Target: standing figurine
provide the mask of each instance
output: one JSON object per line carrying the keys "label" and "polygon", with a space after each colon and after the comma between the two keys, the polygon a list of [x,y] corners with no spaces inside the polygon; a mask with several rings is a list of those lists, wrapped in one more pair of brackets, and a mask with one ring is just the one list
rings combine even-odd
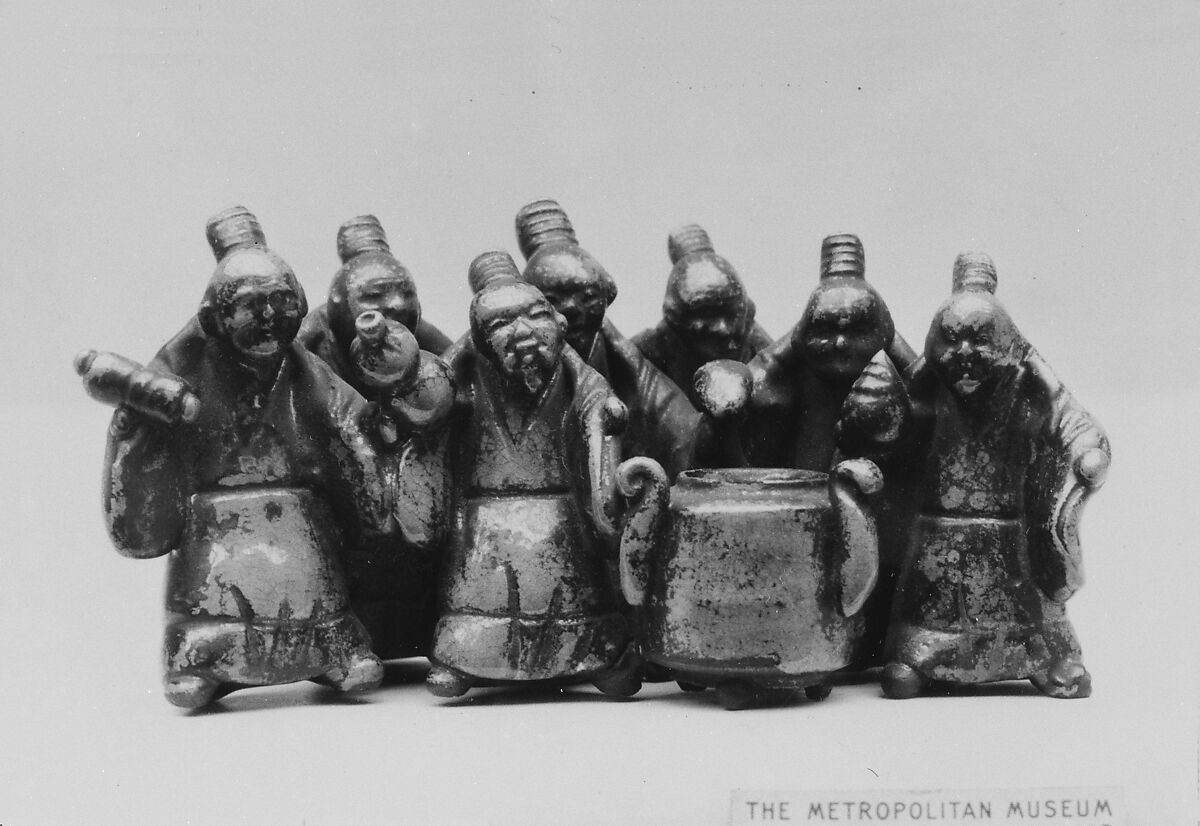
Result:
{"label": "standing figurine", "polygon": [[755,307],[734,267],[715,251],[707,233],[699,225],[689,224],[669,234],[668,249],[673,268],[668,278],[663,305],[663,318],[656,326],[633,337],[632,341],[645,356],[687,394],[694,407],[701,407],[694,386],[695,372],[706,363],[723,358],[746,363],[773,341],[762,327],[755,322]]}
{"label": "standing figurine", "polygon": [[[413,356],[412,366],[434,374],[440,369],[429,354],[441,354],[451,344],[447,337],[421,317],[421,306],[411,274],[392,254],[383,229],[375,215],[362,215],[346,221],[337,232],[337,250],[343,264],[331,282],[327,303],[306,316],[297,341],[324,360],[336,374],[369,400],[379,401],[381,386],[358,369],[352,352],[356,341],[357,321],[365,312],[378,312],[391,325],[401,324],[411,332],[424,356]],[[438,561],[434,548],[424,540],[424,532],[402,530],[399,536],[365,534],[359,542],[344,548],[343,559],[352,606],[369,631],[375,652],[385,659],[427,655],[436,616],[436,588]],[[426,475],[424,492],[398,515],[417,516],[410,523],[436,518],[436,513],[421,519],[417,511],[438,508],[444,498],[432,475]],[[413,467],[407,454],[413,446],[401,443],[384,458],[387,474],[423,474],[421,466]]]}
{"label": "standing figurine", "polygon": [[[917,357],[896,329],[884,300],[865,278],[865,257],[861,241],[855,235],[837,234],[822,240],[820,282],[811,294],[802,317],[789,333],[762,351],[747,365],[752,389],[746,410],[716,410],[710,401],[702,403],[716,431],[730,434],[732,420],[741,434],[740,442],[732,438],[716,440],[725,456],[709,464],[796,468],[828,473],[843,458],[867,458],[879,465],[886,483],[876,506],[880,534],[878,583],[865,608],[866,626],[853,667],[864,668],[881,664],[893,588],[907,542],[913,475],[897,452],[906,442],[901,427],[906,401],[899,373]],[[726,363],[715,363],[701,371],[698,386],[710,392],[734,381]]]}
{"label": "standing figurine", "polygon": [[752,466],[781,466],[829,472],[834,463],[837,451],[836,430],[848,392],[880,350],[899,371],[905,369],[917,356],[896,331],[889,310],[879,293],[865,279],[863,243],[854,235],[829,235],[822,243],[820,281],[808,301],[801,319],[788,334],[758,354],[749,364],[754,383],[749,419],[743,429],[747,458]]}
{"label": "standing figurine", "polygon": [[445,697],[462,696],[472,685],[591,681],[607,693],[629,695],[640,687],[635,670],[622,660],[630,641],[630,630],[607,571],[608,560],[615,556],[615,452],[609,435],[623,425],[625,411],[604,380],[564,345],[565,320],[536,288],[520,280],[515,265],[506,252],[481,254],[472,264],[471,282],[478,287],[470,308],[471,342],[447,354],[457,376],[460,401],[451,430],[454,505],[442,594],[443,614],[438,624],[427,684],[432,693]]}
{"label": "standing figurine", "polygon": [[83,357],[77,365],[90,391],[120,405],[110,425],[104,476],[104,507],[111,539],[122,554],[143,559],[170,553],[166,601],[165,684],[167,700],[181,707],[200,707],[236,688],[313,679],[347,692],[375,688],[382,678],[381,662],[371,651],[366,631],[351,610],[337,555],[342,542],[364,526],[383,526],[388,516],[371,448],[358,424],[364,401],[321,361],[294,342],[306,309],[304,292],[288,264],[267,248],[256,218],[240,206],[211,218],[207,234],[218,263],[195,318],[141,372],[111,357]]}
{"label": "standing figurine", "polygon": [[388,319],[404,325],[414,334],[420,349],[440,355],[451,343],[449,338],[423,318],[414,280],[410,272],[394,256],[379,220],[374,215],[361,215],[346,221],[337,232],[337,251],[343,264],[335,274],[330,286],[327,303],[317,308],[305,318],[298,337],[302,345],[322,358],[341,377],[357,389],[362,389],[355,380],[349,350],[356,333],[355,321],[364,311],[379,311]]}
{"label": "standing figurine", "polygon": [[931,681],[965,684],[1029,678],[1040,691],[1057,698],[1087,697],[1092,685],[1064,604],[1083,582],[1078,526],[1086,498],[1103,483],[1111,458],[1106,434],[1059,382],[995,298],[996,276],[991,260],[982,255],[962,255],[956,261],[952,296],[938,309],[927,337],[923,359],[912,367],[911,386],[918,441],[926,458],[918,513],[896,594],[882,687],[889,698],[911,698]]}
{"label": "standing figurine", "polygon": [[593,256],[578,245],[573,226],[560,205],[551,200],[539,200],[522,207],[516,218],[518,241],[527,262],[522,278],[540,290],[566,321],[566,341],[587,364],[599,373],[629,410],[629,423],[623,439],[624,458],[643,455],[656,459],[672,477],[692,464],[692,452],[700,417],[685,393],[618,331],[604,314],[618,293],[614,280]]}

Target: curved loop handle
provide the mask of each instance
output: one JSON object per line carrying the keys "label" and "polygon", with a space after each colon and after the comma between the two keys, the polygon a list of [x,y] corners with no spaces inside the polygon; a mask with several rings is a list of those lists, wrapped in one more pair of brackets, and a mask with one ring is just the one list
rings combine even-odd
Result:
{"label": "curved loop handle", "polygon": [[873,461],[865,459],[850,459],[837,464],[830,477],[830,498],[837,519],[840,538],[844,554],[838,575],[841,597],[839,606],[844,616],[849,617],[861,610],[876,584],[879,566],[878,534],[875,517],[867,505],[866,497],[880,491],[883,486],[882,473]]}
{"label": "curved loop handle", "polygon": [[659,463],[647,457],[635,457],[622,463],[618,468],[616,482],[621,494],[632,501],[625,518],[621,538],[619,560],[620,582],[623,595],[630,605],[642,605],[646,601],[649,585],[649,566],[652,552],[664,539],[669,521],[670,488],[667,474]]}

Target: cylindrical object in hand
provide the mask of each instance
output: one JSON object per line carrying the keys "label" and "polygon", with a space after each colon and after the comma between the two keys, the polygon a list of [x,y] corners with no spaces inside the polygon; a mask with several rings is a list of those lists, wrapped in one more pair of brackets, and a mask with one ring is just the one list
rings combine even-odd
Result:
{"label": "cylindrical object in hand", "polygon": [[88,350],[77,355],[74,364],[76,372],[82,377],[85,390],[95,399],[113,406],[126,406],[154,419],[170,424],[195,421],[199,413],[200,401],[180,379],[150,370],[131,360],[113,353]]}
{"label": "cylindrical object in hand", "polygon": [[362,381],[369,386],[384,390],[403,391],[416,380],[420,364],[419,349],[413,334],[400,323],[387,320],[379,311],[366,311],[356,319],[356,337],[351,346],[351,356],[358,374]]}

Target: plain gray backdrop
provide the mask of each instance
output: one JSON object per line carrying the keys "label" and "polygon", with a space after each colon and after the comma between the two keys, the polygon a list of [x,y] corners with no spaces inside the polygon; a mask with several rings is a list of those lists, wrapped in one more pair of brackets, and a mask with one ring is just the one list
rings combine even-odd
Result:
{"label": "plain gray backdrop", "polygon": [[[1197,797],[1196,438],[1200,216],[1200,3],[505,3],[0,3],[4,300],[4,542],[0,581],[0,823],[724,823],[731,788],[851,789],[1123,785],[1136,824],[1193,824]],[[769,332],[784,334],[815,283],[822,235],[854,231],[865,241],[868,276],[884,295],[902,332],[919,348],[959,251],[982,250],[994,256],[1007,309],[1076,395],[1109,427],[1115,457],[1110,479],[1083,521],[1089,582],[1070,606],[1096,683],[1093,699],[1066,703],[1017,692],[887,703],[872,684],[837,687],[827,703],[734,714],[660,686],[633,703],[612,703],[585,689],[557,702],[485,696],[477,703],[442,705],[415,682],[397,681],[361,703],[333,702],[315,686],[235,693],[213,714],[186,716],[160,698],[158,658],[163,561],[126,561],[110,550],[100,517],[98,488],[107,410],[85,397],[70,366],[76,350],[99,346],[144,361],[193,314],[213,264],[202,233],[207,216],[238,202],[259,214],[270,244],[294,266],[315,307],[336,268],[335,231],[346,218],[374,212],[418,281],[427,318],[453,336],[466,329],[466,265],[480,250],[515,247],[513,215],[525,201],[556,197],[621,289],[610,316],[629,335],[659,319],[670,229],[698,221],[741,273]]]}

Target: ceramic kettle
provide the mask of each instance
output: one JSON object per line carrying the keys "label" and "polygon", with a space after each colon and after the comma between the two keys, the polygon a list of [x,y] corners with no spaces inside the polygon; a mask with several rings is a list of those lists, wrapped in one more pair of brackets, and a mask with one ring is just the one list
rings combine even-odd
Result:
{"label": "ceramic kettle", "polygon": [[865,458],[843,461],[829,474],[803,470],[756,468],[690,470],[680,474],[672,488],[660,464],[640,456],[620,465],[617,481],[623,494],[631,500],[621,539],[620,576],[625,599],[641,609],[641,643],[646,661],[665,671],[685,689],[715,688],[727,709],[780,701],[802,689],[811,700],[828,696],[828,675],[848,665],[864,626],[860,611],[874,587],[878,572],[878,535],[867,497],[883,488],[879,467]]}

